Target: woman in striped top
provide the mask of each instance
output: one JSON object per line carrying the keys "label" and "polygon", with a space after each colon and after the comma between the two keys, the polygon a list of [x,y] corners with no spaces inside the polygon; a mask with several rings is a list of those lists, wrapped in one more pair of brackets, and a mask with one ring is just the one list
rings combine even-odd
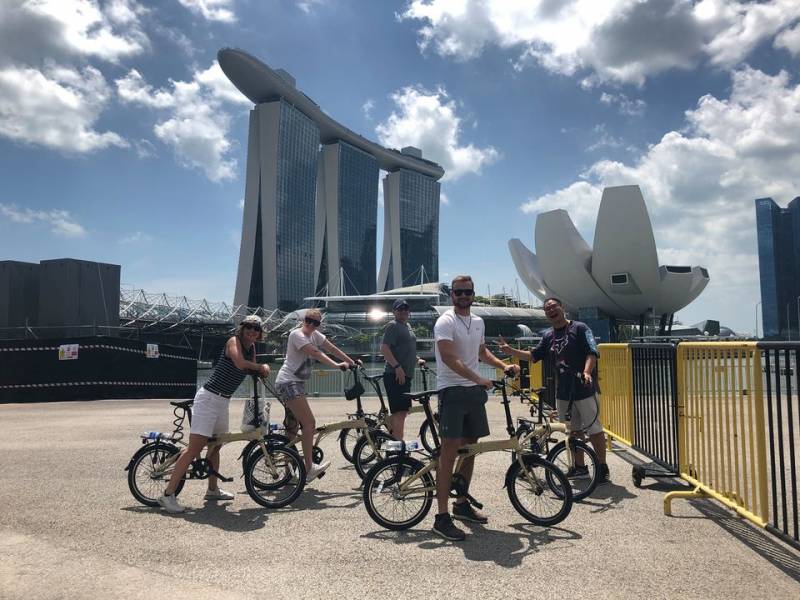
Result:
{"label": "woman in striped top", "polygon": [[[174,513],[183,512],[184,508],[177,501],[174,495],[178,483],[183,477],[191,462],[198,456],[210,438],[215,434],[227,432],[229,428],[229,410],[230,398],[248,374],[254,372],[265,378],[269,373],[269,366],[256,362],[256,349],[255,342],[262,338],[262,321],[257,315],[249,315],[243,319],[234,336],[229,339],[211,376],[204,386],[199,389],[194,399],[192,420],[188,447],[183,450],[175,465],[173,473],[163,495],[158,500],[159,504],[169,512]],[[216,476],[210,475],[208,479],[208,489],[205,496],[205,500],[232,500],[234,495],[219,488]],[[213,449],[208,451],[206,457],[215,471],[219,470],[219,445]]]}

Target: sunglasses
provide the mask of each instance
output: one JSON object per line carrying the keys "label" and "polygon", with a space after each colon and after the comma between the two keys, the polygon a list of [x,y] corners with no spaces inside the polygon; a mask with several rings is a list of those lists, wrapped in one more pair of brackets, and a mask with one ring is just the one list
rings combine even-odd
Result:
{"label": "sunglasses", "polygon": [[262,328],[260,326],[249,324],[245,324],[244,326],[243,324],[243,329],[253,330],[258,332],[262,332]]}
{"label": "sunglasses", "polygon": [[304,322],[313,326],[317,327],[321,325],[321,321],[319,320],[308,317],[306,317],[305,319],[304,317]]}
{"label": "sunglasses", "polygon": [[474,289],[454,289],[453,288],[452,293],[457,296],[473,296],[474,294]]}

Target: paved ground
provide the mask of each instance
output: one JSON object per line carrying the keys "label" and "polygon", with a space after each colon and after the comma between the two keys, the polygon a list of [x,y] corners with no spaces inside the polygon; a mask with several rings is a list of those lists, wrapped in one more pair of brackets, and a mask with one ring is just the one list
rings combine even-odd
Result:
{"label": "paved ground", "polygon": [[[0,405],[0,598],[125,598],[149,596],[167,598],[419,598],[498,597],[533,598],[576,594],[586,598],[657,598],[800,597],[800,555],[707,501],[675,501],[673,518],[662,516],[663,486],[635,489],[629,479],[631,454],[617,451],[609,460],[614,481],[587,502],[577,505],[563,524],[549,530],[529,524],[513,510],[501,485],[508,457],[499,453],[478,457],[474,495],[484,501],[491,519],[488,527],[473,527],[465,543],[449,544],[430,533],[433,514],[416,529],[403,533],[384,531],[369,518],[361,503],[357,476],[340,455],[333,439],[322,445],[335,464],[327,477],[312,484],[291,508],[268,512],[251,501],[240,478],[227,487],[238,494],[231,503],[204,504],[204,482],[188,482],[179,499],[193,509],[182,517],[139,506],[128,491],[123,467],[138,445],[137,432],[170,426],[171,412],[166,400],[20,405]],[[318,423],[336,421],[351,407],[341,400],[316,400]],[[504,430],[500,405],[490,400],[491,427],[497,437]],[[237,452],[232,445],[223,451],[223,473],[235,473]],[[234,400],[231,421],[238,422],[241,404]]]}

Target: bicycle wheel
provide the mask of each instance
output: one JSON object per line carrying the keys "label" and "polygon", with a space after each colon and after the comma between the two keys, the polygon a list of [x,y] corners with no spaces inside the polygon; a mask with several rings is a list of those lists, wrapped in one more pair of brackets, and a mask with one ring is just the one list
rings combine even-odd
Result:
{"label": "bicycle wheel", "polygon": [[[360,478],[363,479],[373,463],[384,458],[384,453],[379,449],[385,440],[394,440],[389,434],[379,430],[374,430],[369,432],[373,443],[371,445],[366,435],[361,436],[355,446],[353,453],[353,463]],[[373,449],[373,445],[377,448],[377,452]]]}
{"label": "bicycle wheel", "polygon": [[[565,475],[553,464],[536,456],[532,456],[525,459],[527,469],[522,468],[519,462],[512,464],[506,473],[506,486],[509,499],[514,508],[526,519],[535,524],[545,526],[552,526],[564,520],[570,512],[573,503],[571,489]],[[547,481],[551,476],[558,482],[563,493],[557,494],[548,486]]]}
{"label": "bicycle wheel", "polygon": [[419,437],[422,444],[428,453],[433,454],[435,447],[433,436],[431,432],[431,427],[429,421],[426,419],[422,424],[419,431]]}
{"label": "bicycle wheel", "polygon": [[302,491],[306,481],[306,472],[303,461],[297,452],[284,446],[267,446],[267,454],[266,458],[260,446],[252,453],[244,472],[244,479],[247,492],[256,503],[268,508],[280,508],[290,504],[297,499]]}
{"label": "bicycle wheel", "polygon": [[[161,473],[160,469],[170,458],[179,453],[179,448],[174,445],[161,442],[144,445],[132,457],[128,470],[128,486],[134,498],[145,506],[158,507],[157,499],[164,493],[172,472],[171,467]],[[178,483],[175,493],[176,497],[180,493],[186,480],[181,479]]]}
{"label": "bicycle wheel", "polygon": [[[244,472],[251,455],[259,445],[259,440],[250,440],[240,455],[242,466],[242,471]],[[284,445],[288,445],[290,441],[289,438],[281,434],[270,433],[263,437],[264,442],[271,441]]]}
{"label": "bicycle wheel", "polygon": [[353,451],[355,446],[362,434],[361,430],[354,428],[348,428],[341,430],[339,437],[339,443],[342,454],[348,462],[353,462]]}
{"label": "bicycle wheel", "polygon": [[378,525],[391,530],[404,530],[414,526],[424,519],[430,510],[435,492],[435,482],[429,471],[410,482],[409,479],[424,468],[424,463],[407,456],[394,456],[377,462],[364,478],[363,493],[364,504],[369,515]]}
{"label": "bicycle wheel", "polygon": [[[587,475],[568,479],[572,492],[573,501],[579,501],[589,496],[597,486],[597,455],[591,446],[582,440],[572,439],[571,444],[573,453],[583,453],[584,463],[587,468]],[[553,446],[546,459],[551,462],[566,475],[569,465],[566,442],[562,441]],[[562,493],[559,481],[548,473],[547,478],[548,485],[557,494]]]}

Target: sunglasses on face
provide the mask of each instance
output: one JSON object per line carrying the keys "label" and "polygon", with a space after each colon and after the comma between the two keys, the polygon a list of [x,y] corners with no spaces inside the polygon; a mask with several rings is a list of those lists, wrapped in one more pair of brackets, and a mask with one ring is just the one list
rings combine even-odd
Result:
{"label": "sunglasses on face", "polygon": [[305,323],[312,325],[316,327],[320,326],[321,322],[320,320],[315,319],[308,317],[307,317],[303,319]]}
{"label": "sunglasses on face", "polygon": [[474,294],[474,289],[454,289],[453,288],[452,293],[457,296],[473,296]]}
{"label": "sunglasses on face", "polygon": [[244,324],[246,325],[243,325],[243,329],[252,330],[260,333],[262,332],[262,328],[260,326],[248,324]]}

